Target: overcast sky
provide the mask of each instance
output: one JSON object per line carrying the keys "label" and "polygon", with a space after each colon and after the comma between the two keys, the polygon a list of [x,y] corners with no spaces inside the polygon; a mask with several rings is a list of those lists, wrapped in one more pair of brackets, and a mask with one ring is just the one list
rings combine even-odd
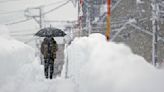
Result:
{"label": "overcast sky", "polygon": [[[27,18],[24,15],[24,11],[26,8],[35,7],[42,5],[46,5],[45,6],[44,10],[45,12],[58,6],[66,2],[68,0],[0,0],[0,24],[5,24],[14,22],[25,19]],[[77,16],[78,12],[77,11],[77,7],[74,7],[72,3],[73,2],[69,2],[69,3],[62,7],[46,15],[45,18],[47,20],[71,20],[69,21],[77,20]],[[37,23],[33,20],[30,20],[30,21],[23,23],[11,25],[8,25],[9,29],[13,31],[16,30],[25,30],[37,28],[39,27]]]}

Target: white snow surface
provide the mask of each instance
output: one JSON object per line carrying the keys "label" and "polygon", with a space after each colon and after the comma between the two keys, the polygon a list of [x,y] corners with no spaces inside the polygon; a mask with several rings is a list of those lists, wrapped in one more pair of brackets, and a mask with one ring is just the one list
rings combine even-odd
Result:
{"label": "white snow surface", "polygon": [[8,26],[2,25],[0,23],[0,36],[7,37],[11,36],[10,35],[10,32],[8,28],[6,27]]}
{"label": "white snow surface", "polygon": [[0,32],[1,32],[5,35],[0,35],[0,92],[75,92],[75,86],[73,82],[69,80],[63,79],[59,79],[48,80],[44,78],[43,66],[41,65],[38,57],[35,57],[35,53],[34,49],[27,45],[10,37],[8,33],[3,33],[3,32],[0,28]]}
{"label": "white snow surface", "polygon": [[20,42],[16,40],[11,37],[10,37],[8,28],[6,26],[2,25],[0,25],[0,86],[4,84],[5,80],[9,78],[7,77],[13,76],[19,69],[22,65],[23,64],[29,63],[32,62],[33,58],[34,58],[34,54],[31,53],[34,53],[34,50],[30,47],[21,42]]}
{"label": "white snow surface", "polygon": [[34,62],[30,64],[26,64],[22,67],[21,68],[19,71],[19,73],[14,76],[11,77],[5,85],[0,88],[0,92],[75,92],[75,87],[74,83],[69,80],[63,79],[58,78],[56,79],[51,80],[47,79],[44,78],[43,70],[43,66],[41,66],[37,58],[36,58],[35,62]]}
{"label": "white snow surface", "polygon": [[164,70],[159,70],[153,67],[153,66],[146,62],[144,58],[135,54],[133,54],[129,47],[123,44],[111,42],[107,42],[104,36],[100,34],[93,34],[88,37],[76,38],[72,43],[66,50],[66,53],[68,57],[69,63],[68,69],[69,79],[65,79],[59,78],[51,80],[44,79],[43,67],[40,63],[39,58],[34,56],[34,49],[12,38],[6,32],[5,36],[0,35],[0,63],[1,61],[0,68],[0,92],[164,92],[164,87],[163,89],[164,81]]}
{"label": "white snow surface", "polygon": [[66,51],[68,58],[69,62],[68,75],[77,85],[79,90],[79,92],[164,92],[164,72],[163,70],[159,70],[155,68],[150,64],[142,57],[133,53],[129,47],[121,43],[108,42],[105,40],[105,36],[104,36],[100,34],[93,34],[88,37],[76,38],[68,48]]}

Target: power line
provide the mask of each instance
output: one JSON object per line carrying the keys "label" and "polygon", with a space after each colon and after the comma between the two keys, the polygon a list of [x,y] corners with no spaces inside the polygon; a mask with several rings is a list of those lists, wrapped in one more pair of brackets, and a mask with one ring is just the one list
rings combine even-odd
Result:
{"label": "power line", "polygon": [[76,20],[72,21],[69,21],[65,20],[67,21],[61,20],[44,20],[44,22],[50,22],[63,23],[73,23],[78,22]]}
{"label": "power line", "polygon": [[[34,40],[36,40],[36,37],[35,39],[34,37],[24,42],[26,44]],[[37,40],[38,39],[40,38],[37,38]]]}
{"label": "power line", "polygon": [[[38,16],[34,15],[27,15],[27,16],[32,18],[30,19],[34,18],[32,19],[35,19],[35,20],[40,26],[41,29],[42,27],[43,23],[42,25],[43,21],[43,16],[49,13],[54,11],[55,10],[60,8],[68,3],[69,3],[70,0],[69,0],[64,3],[48,11],[43,13],[42,10],[43,6],[33,8],[27,9],[27,13],[28,11],[29,13],[30,9],[38,9],[39,11],[39,15]],[[38,20],[35,18],[39,18],[39,20]]]}
{"label": "power line", "polygon": [[14,1],[20,1],[18,0],[1,0],[0,3],[6,3]]}
{"label": "power line", "polygon": [[[63,6],[69,3],[70,0],[66,1],[66,2],[44,13],[43,13],[43,15],[49,14],[48,13],[53,12],[55,10],[61,8]],[[32,19],[32,18],[29,19],[24,19],[24,20],[16,21],[16,22],[8,23],[4,25],[14,25],[14,24],[19,24],[20,23],[26,22]],[[16,13],[16,12],[21,12],[25,10],[11,11],[10,12],[6,12],[6,13],[0,13],[0,14],[9,14],[9,13]],[[56,4],[57,2],[53,4]],[[59,3],[59,2],[58,3]]]}
{"label": "power line", "polygon": [[34,29],[30,28],[32,29],[25,29],[13,30],[9,33],[14,34],[22,33],[26,32],[30,30],[34,31],[35,30],[39,30],[39,28],[36,29],[32,28]]}
{"label": "power line", "polygon": [[45,15],[49,13],[54,11],[55,10],[56,10],[69,3],[70,0],[67,0],[66,2],[50,10],[42,14]]}
{"label": "power line", "polygon": [[36,34],[34,33],[27,33],[23,34],[11,34],[11,36],[32,36]]}
{"label": "power line", "polygon": [[[26,10],[24,9],[20,10],[10,11],[4,12],[0,12],[0,14],[9,14],[13,13],[24,12]],[[44,7],[49,6],[62,3],[64,1],[57,1],[59,2],[54,2],[49,4],[43,5],[46,6]],[[9,0],[9,1],[10,1],[11,0]],[[0,2],[1,2],[1,1],[0,0]]]}
{"label": "power line", "polygon": [[[24,9],[20,10],[12,11],[3,12],[0,12],[0,14],[10,14],[15,13],[24,12],[26,10]],[[45,12],[45,14],[49,13],[63,6],[69,2],[71,0],[68,0],[68,1],[62,4],[63,5],[58,5],[60,6],[53,8],[55,9],[48,10],[50,11]],[[56,4],[62,3],[64,1],[60,1],[52,3],[45,5],[43,6],[47,7],[45,6],[50,6]],[[12,0],[7,0],[10,1]],[[2,2],[1,0],[0,3]],[[16,1],[18,0],[14,0]]]}
{"label": "power line", "polygon": [[44,5],[45,6],[49,6],[62,3],[63,2],[65,1],[57,1],[59,2],[55,2]]}
{"label": "power line", "polygon": [[32,19],[31,17],[30,19],[26,19],[14,22],[5,24],[6,25],[12,25],[21,23],[26,22]]}
{"label": "power line", "polygon": [[4,12],[0,12],[0,14],[9,14],[13,13],[24,12],[24,10],[17,10],[15,11],[10,11]]}
{"label": "power line", "polygon": [[[105,3],[106,1],[101,1],[101,2],[98,2],[95,0],[95,1],[93,0],[94,1],[84,0],[85,4],[87,4],[88,5],[91,4],[96,6]],[[96,2],[95,1],[96,1]]]}

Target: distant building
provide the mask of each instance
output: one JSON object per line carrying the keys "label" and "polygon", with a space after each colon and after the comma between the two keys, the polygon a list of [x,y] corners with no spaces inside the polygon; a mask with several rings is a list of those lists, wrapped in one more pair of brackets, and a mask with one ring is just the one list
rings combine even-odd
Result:
{"label": "distant building", "polygon": [[[113,37],[119,30],[120,32],[116,38],[114,39],[113,40],[117,42],[123,42],[129,46],[130,46],[133,52],[142,56],[149,62],[153,61],[152,60],[152,23],[151,19],[152,17],[152,13],[151,0],[142,0],[143,3],[141,3],[137,4],[136,0],[116,0],[112,0],[112,8],[113,6],[111,13],[111,30],[112,28],[111,36]],[[106,0],[84,0],[86,1],[83,7],[83,29],[84,35],[87,35],[88,34],[87,25],[87,7],[90,13],[90,19],[92,27],[92,33],[97,32],[104,34],[106,30],[106,12],[104,8],[104,10],[102,10],[103,6],[105,8]],[[158,46],[158,62],[161,63],[164,59],[164,38],[160,38],[159,37]],[[158,24],[160,29],[158,32],[158,35],[162,37],[163,36],[164,37],[164,25],[163,27],[164,21],[164,14],[161,13],[160,16],[161,18]],[[134,22],[133,25],[127,24],[126,23],[133,18]],[[160,4],[164,5],[164,2],[163,2],[160,0],[157,1],[161,3]],[[160,6],[160,10],[164,10],[164,6]],[[117,6],[115,6],[116,4],[117,2]],[[88,5],[89,3],[89,7]]]}

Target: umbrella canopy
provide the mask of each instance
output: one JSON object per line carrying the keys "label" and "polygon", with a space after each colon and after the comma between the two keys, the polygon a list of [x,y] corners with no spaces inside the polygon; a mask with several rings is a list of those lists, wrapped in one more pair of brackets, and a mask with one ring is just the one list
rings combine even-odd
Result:
{"label": "umbrella canopy", "polygon": [[66,33],[61,30],[61,29],[49,27],[50,28],[44,28],[38,31],[35,35],[41,37],[46,37],[50,36],[55,37],[62,37],[66,35]]}

